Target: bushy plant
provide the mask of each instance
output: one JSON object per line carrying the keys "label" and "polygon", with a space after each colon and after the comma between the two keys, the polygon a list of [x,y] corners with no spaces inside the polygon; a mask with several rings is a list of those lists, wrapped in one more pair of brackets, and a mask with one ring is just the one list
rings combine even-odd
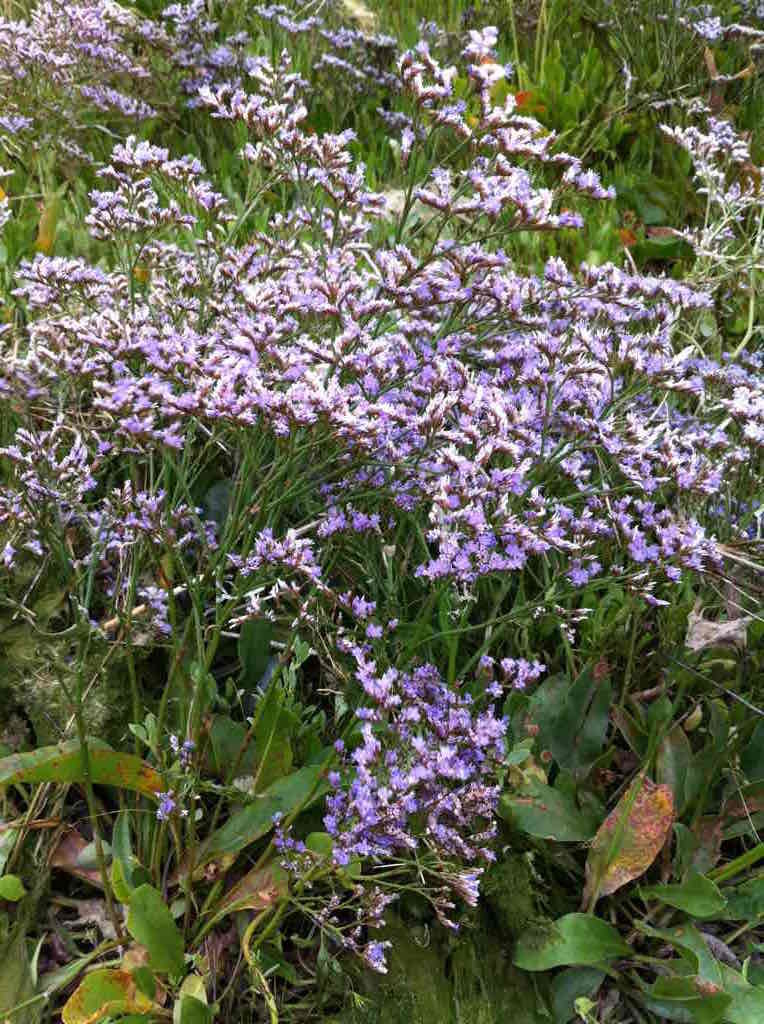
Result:
{"label": "bushy plant", "polygon": [[[707,207],[703,225],[677,224],[696,255],[687,281],[614,264],[570,266],[559,256],[528,267],[528,238],[585,230],[588,209],[613,200],[615,191],[522,106],[492,27],[468,29],[453,65],[425,41],[399,54],[396,39],[281,6],[216,13],[193,1],[142,21],[109,4],[67,8],[65,91],[50,53],[39,79],[55,100],[49,124],[61,149],[72,113],[104,107],[153,121],[146,97],[164,96],[177,126],[193,124],[188,152],[127,132],[98,166],[83,220],[88,250],[54,256],[53,245],[15,246],[5,282],[14,311],[0,336],[2,632],[13,701],[34,726],[36,745],[0,760],[9,843],[1,845],[7,899],[25,895],[36,820],[60,822],[45,854],[50,867],[98,890],[99,941],[88,939],[82,899],[63,897],[75,917],[73,947],[42,941],[47,966],[5,1008],[17,1013],[51,999],[69,1024],[121,1016],[177,1019],[355,1013],[364,1007],[355,961],[384,974],[398,927],[438,930],[454,974],[441,995],[459,1018],[459,998],[477,1003],[458,936],[518,907],[528,927],[509,929],[519,969],[588,968],[560,997],[558,975],[545,997],[589,999],[609,970],[621,1020],[710,994],[719,1008],[763,1004],[761,986],[669,930],[671,911],[651,923],[614,898],[610,925],[594,910],[657,863],[662,884],[642,894],[663,908],[733,907],[759,895],[716,887],[757,860],[744,847],[763,733],[714,701],[694,742],[696,676],[725,692],[737,667],[684,628],[696,595],[723,586],[737,643],[754,624],[761,535],[750,530],[761,485],[764,397],[758,327],[762,173],[730,124],[664,129],[693,158]],[[371,188],[358,135],[374,117],[391,134],[392,189]],[[21,80],[5,147],[23,167],[39,143],[23,139],[36,100]],[[205,168],[197,141],[235,140],[236,153]],[[37,23],[62,28],[47,5],[8,33],[26,41]],[[27,200],[11,190],[2,203],[8,238]],[[641,953],[635,936],[670,944],[677,957]],[[728,328],[742,296],[748,320],[742,338]],[[586,863],[551,843],[591,843]],[[644,651],[651,685],[633,694]],[[717,868],[723,839],[731,844],[731,866]],[[489,912],[476,912],[486,870]],[[19,914],[7,951],[30,924]],[[46,173],[65,174],[64,155]],[[733,527],[716,529],[721,508]]]}

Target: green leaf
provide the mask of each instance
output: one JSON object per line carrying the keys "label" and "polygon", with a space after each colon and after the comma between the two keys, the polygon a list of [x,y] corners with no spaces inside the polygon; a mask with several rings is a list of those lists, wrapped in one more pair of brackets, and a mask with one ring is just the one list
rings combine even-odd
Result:
{"label": "green leaf", "polygon": [[551,989],[554,1024],[567,1024],[576,1017],[575,1003],[578,998],[583,997],[593,998],[606,976],[605,972],[595,967],[571,967],[562,971],[553,978]]}
{"label": "green leaf", "polygon": [[223,479],[212,485],[206,493],[202,501],[203,510],[206,518],[216,523],[218,527],[222,528],[230,512],[233,490],[233,481],[229,479]]}
{"label": "green leaf", "polygon": [[692,924],[683,924],[672,928],[662,929],[655,928],[637,921],[636,926],[641,932],[674,947],[689,965],[691,973],[720,988],[723,984],[721,966],[709,949],[702,935]]}
{"label": "green leaf", "polygon": [[179,1002],[180,1010],[178,1018],[178,1024],[211,1024],[213,1019],[212,1012],[209,1006],[195,997],[185,995],[180,998]]}
{"label": "green leaf", "polygon": [[173,1008],[173,1024],[210,1024],[213,1018],[211,1009],[207,1004],[207,996],[204,981],[199,975],[191,973],[185,978]]}
{"label": "green leaf", "polygon": [[522,935],[517,942],[514,959],[515,965],[527,971],[542,971],[562,966],[579,965],[595,965],[632,954],[631,950],[613,926],[602,920],[591,915],[580,913],[571,913],[555,921],[555,933],[541,942],[533,935]]}
{"label": "green leaf", "polygon": [[109,879],[112,885],[112,890],[118,902],[123,903],[129,903],[131,890],[125,878],[125,874],[121,860],[112,860],[112,868],[109,874]]}
{"label": "green leaf", "polygon": [[740,920],[752,922],[757,920],[764,915],[764,878],[754,878],[731,890],[725,890],[727,898],[727,907],[726,918],[733,920]]}
{"label": "green leaf", "polygon": [[238,652],[241,665],[241,681],[246,688],[253,690],[257,687],[265,674],[271,660],[270,645],[273,633],[273,623],[267,619],[253,619],[242,623],[238,644]]}
{"label": "green leaf", "polygon": [[673,976],[659,978],[646,992],[645,1002],[647,1007],[662,1020],[668,1020],[698,1024],[714,1024],[725,1019],[725,1013],[731,1002],[731,998],[723,992],[709,991],[708,985],[699,978]]}
{"label": "green leaf", "polygon": [[295,714],[286,704],[286,696],[279,679],[275,678],[271,683],[256,710],[257,720],[254,737],[253,751],[257,792],[262,791],[291,770],[293,761],[291,738],[299,726],[299,722]]}
{"label": "green leaf", "polygon": [[499,806],[499,815],[518,829],[538,838],[551,839],[562,842],[578,842],[590,840],[595,833],[598,822],[592,815],[580,810],[571,797],[534,779],[518,794],[502,796]]}
{"label": "green leaf", "polygon": [[0,818],[0,825],[4,826],[0,834],[0,873],[4,870],[8,858],[15,844],[18,830],[12,827],[7,827],[7,822]]}
{"label": "green leaf", "polygon": [[235,721],[226,715],[217,715],[213,718],[209,731],[211,750],[211,768],[220,778],[227,779],[237,761],[236,776],[252,775],[256,765],[254,748],[251,742],[238,757],[247,737],[247,728],[241,723]]}
{"label": "green leaf", "polygon": [[[0,1019],[5,1020],[9,1010],[32,997],[35,991],[26,938],[23,930],[14,929],[11,937],[0,945]],[[41,1003],[34,1004],[24,1011],[10,1017],[12,1024],[34,1024],[40,1019],[42,1007]]]}
{"label": "green leaf", "polygon": [[159,892],[148,884],[143,884],[133,891],[130,900],[127,927],[134,939],[148,950],[151,966],[158,972],[176,975],[182,973],[184,966],[184,947],[183,938],[174,921],[170,911],[163,901]]}
{"label": "green leaf", "polygon": [[5,900],[13,902],[18,902],[26,894],[26,890],[21,879],[15,875],[6,875],[0,878],[0,900]]}
{"label": "green leaf", "polygon": [[530,716],[539,726],[539,742],[542,748],[548,749],[561,767],[569,771],[578,779],[584,778],[602,751],[608,727],[610,706],[612,698],[612,687],[608,679],[595,680],[591,669],[586,669],[571,685],[566,677],[553,677],[537,689],[530,703]]}
{"label": "green leaf", "polygon": [[[40,783],[47,782],[70,783],[84,783],[86,779],[83,755],[78,742],[74,741],[26,752],[13,754],[0,760],[0,786],[18,783]],[[92,782],[140,792],[153,797],[163,788],[161,776],[146,763],[134,755],[116,752],[98,740],[90,739],[89,744],[91,775]]]}
{"label": "green leaf", "polygon": [[691,872],[683,883],[671,885],[657,885],[639,888],[642,898],[646,900],[655,899],[681,910],[695,917],[708,918],[722,914],[726,909],[726,900],[712,880],[696,872]]}
{"label": "green leaf", "polygon": [[330,834],[325,832],[312,832],[306,837],[305,842],[306,848],[322,857],[327,857],[331,856],[334,848],[334,843]]}
{"label": "green leaf", "polygon": [[764,780],[764,721],[760,721],[756,726],[750,740],[740,755],[740,767],[749,782]]}
{"label": "green leaf", "polygon": [[725,992],[731,997],[731,1003],[725,1011],[725,1022],[732,1024],[756,1024],[764,1020],[764,988],[752,985],[739,973],[726,965],[721,965],[724,988]]}
{"label": "green leaf", "polygon": [[210,836],[202,848],[198,864],[202,864],[222,854],[235,854],[271,831],[273,827],[273,817],[275,813],[288,814],[303,804],[307,806],[328,791],[328,784],[321,782],[322,767],[309,765],[275,782],[241,810],[232,814],[227,823]]}
{"label": "green leaf", "polygon": [[670,786],[673,793],[675,814],[680,817],[686,805],[686,782],[692,758],[692,750],[684,729],[676,724],[663,738],[658,748],[656,759],[656,782]]}
{"label": "green leaf", "polygon": [[132,976],[139,991],[143,993],[148,999],[152,1000],[155,998],[157,985],[155,976],[153,972],[149,967],[143,965],[131,969]]}

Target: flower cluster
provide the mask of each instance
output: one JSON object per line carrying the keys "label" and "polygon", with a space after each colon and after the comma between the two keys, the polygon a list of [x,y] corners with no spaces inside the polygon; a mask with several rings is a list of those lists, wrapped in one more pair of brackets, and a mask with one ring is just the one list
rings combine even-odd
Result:
{"label": "flower cluster", "polygon": [[[23,142],[42,151],[61,148],[80,159],[90,159],[76,137],[87,127],[87,116],[77,132],[73,111],[84,109],[140,121],[156,115],[152,105],[134,93],[151,77],[148,67],[132,56],[135,43],[152,35],[151,27],[126,8],[106,0],[46,0],[34,5],[28,21],[0,19],[0,80],[3,89],[4,107],[0,128],[7,136],[23,136]],[[6,145],[17,142],[13,137]]]}
{"label": "flower cluster", "polygon": [[361,742],[345,755],[347,765],[352,767],[348,783],[343,783],[343,772],[334,772],[329,778],[336,791],[327,799],[326,830],[334,839],[334,862],[343,867],[355,856],[385,858],[423,846],[441,860],[491,860],[494,812],[499,793],[494,781],[496,766],[504,754],[505,724],[490,708],[482,712],[473,709],[471,697],[455,692],[443,682],[435,666],[426,664],[406,674],[391,667],[382,673],[362,648],[354,647],[358,678],[368,702],[357,711],[361,724]]}

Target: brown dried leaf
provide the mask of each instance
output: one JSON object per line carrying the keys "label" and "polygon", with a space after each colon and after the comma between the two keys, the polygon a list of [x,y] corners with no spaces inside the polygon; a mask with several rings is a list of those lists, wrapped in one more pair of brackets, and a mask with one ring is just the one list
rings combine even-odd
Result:
{"label": "brown dried leaf", "polygon": [[747,639],[747,627],[753,620],[751,616],[742,616],[721,622],[708,621],[702,617],[702,610],[697,607],[689,614],[685,644],[688,649],[696,652],[712,646],[728,646],[745,647]]}
{"label": "brown dried leaf", "polygon": [[77,912],[79,922],[83,924],[93,924],[98,928],[104,939],[116,939],[116,934],[113,922],[109,916],[104,899],[91,899],[74,901]]}
{"label": "brown dried leaf", "polygon": [[599,897],[610,894],[642,875],[651,865],[666,842],[674,819],[674,807],[672,789],[666,785],[657,785],[645,777],[638,776],[600,827],[591,845],[586,865],[586,882],[584,892],[584,905],[591,909]]}
{"label": "brown dried leaf", "polygon": [[100,872],[95,869],[85,869],[78,862],[81,853],[89,845],[78,831],[71,829],[63,835],[50,860],[51,867],[65,871],[101,889],[102,883]]}

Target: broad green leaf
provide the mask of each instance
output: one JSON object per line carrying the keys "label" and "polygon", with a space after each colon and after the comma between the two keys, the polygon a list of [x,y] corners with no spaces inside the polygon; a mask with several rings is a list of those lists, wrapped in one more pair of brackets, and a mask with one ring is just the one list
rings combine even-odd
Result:
{"label": "broad green leaf", "polygon": [[646,990],[645,1006],[661,1020],[668,1020],[698,1024],[715,1024],[726,1019],[726,1012],[732,1001],[729,995],[697,977],[670,976],[660,978]]}
{"label": "broad green leaf", "polygon": [[539,726],[539,742],[542,748],[548,749],[561,767],[569,771],[578,779],[584,778],[602,751],[608,727],[612,690],[609,679],[595,680],[592,670],[588,668],[571,684],[566,677],[553,677],[537,689],[530,702],[530,716]]}
{"label": "broad green leaf", "polygon": [[211,1024],[213,1017],[211,1008],[205,1003],[192,996],[182,995],[175,1005],[179,1007],[179,1011],[176,1022],[175,1015],[175,1008],[173,1014],[174,1024]]}
{"label": "broad green leaf", "polygon": [[756,1024],[764,1020],[764,987],[751,985],[741,974],[726,965],[721,965],[724,990],[731,998],[731,1003],[725,1011],[725,1022],[732,1024]]}
{"label": "broad green leaf", "polygon": [[648,735],[632,715],[624,709],[616,706],[611,709],[610,718],[619,730],[630,747],[637,756],[641,758],[645,755],[648,743]]}
{"label": "broad green leaf", "polygon": [[135,940],[148,950],[151,967],[158,972],[176,975],[182,973],[184,966],[184,947],[183,938],[159,892],[150,885],[145,884],[140,886],[131,893],[127,923],[128,930]]}
{"label": "broad green leaf", "polygon": [[297,718],[292,710],[286,705],[284,691],[277,677],[270,684],[255,712],[257,719],[253,741],[254,771],[256,791],[261,792],[273,783],[291,771],[293,760],[291,740],[299,725]]}
{"label": "broad green leaf", "polygon": [[196,974],[191,973],[185,978],[182,984],[173,1008],[173,1024],[211,1024],[213,1017],[212,1012],[208,1005],[206,989],[203,978]]}
{"label": "broad green leaf", "polygon": [[141,964],[131,969],[131,973],[134,980],[139,991],[143,993],[147,998],[153,1001],[156,996],[157,986],[157,982],[154,973],[146,964]]}
{"label": "broad green leaf", "polygon": [[4,828],[0,832],[0,873],[4,870],[6,862],[15,844],[17,836],[17,829],[12,827],[6,827],[7,823],[1,818],[0,823]]}
{"label": "broad green leaf", "polygon": [[18,902],[27,893],[22,881],[18,876],[12,874],[0,877],[0,900],[5,900],[13,902]]}
{"label": "broad green leaf", "polygon": [[111,873],[111,879],[115,894],[118,900],[123,903],[129,902],[129,892],[142,882],[135,869],[141,867],[132,852],[130,829],[130,820],[129,811],[121,810],[117,816],[112,833],[112,851],[113,859]]}
{"label": "broad green leaf", "polygon": [[538,838],[552,839],[563,842],[578,842],[590,840],[596,831],[597,820],[577,807],[572,797],[534,779],[520,793],[502,796],[499,806],[499,815],[520,830]]}
{"label": "broad green leaf", "polygon": [[[73,741],[26,752],[13,754],[0,760],[0,786],[18,783],[41,783],[45,782],[82,783],[86,781],[83,755],[78,742]],[[141,792],[152,797],[163,788],[161,776],[146,763],[134,755],[116,752],[97,740],[91,740],[89,750],[92,782]]]}
{"label": "broad green leaf", "polygon": [[241,664],[241,682],[247,689],[254,690],[262,680],[271,661],[270,644],[273,634],[273,623],[267,619],[253,619],[242,623],[238,644],[238,651]]}
{"label": "broad green leaf", "polygon": [[551,989],[554,1024],[566,1024],[576,1018],[575,1003],[581,996],[592,998],[598,990],[606,976],[604,971],[595,967],[570,967],[557,974],[552,981]]}
{"label": "broad green leaf", "polygon": [[216,715],[209,726],[211,768],[222,779],[227,780],[239,760],[235,772],[236,776],[252,775],[256,766],[256,757],[253,742],[244,747],[248,730],[241,722],[237,722],[226,715]]}
{"label": "broad green leaf", "polygon": [[656,759],[656,779],[659,784],[667,785],[672,789],[675,812],[680,817],[686,805],[686,783],[692,756],[692,749],[684,729],[676,724],[663,738],[658,748]]}
{"label": "broad green leaf", "polygon": [[710,983],[721,988],[723,984],[721,965],[712,954],[700,932],[691,924],[687,923],[671,928],[661,929],[655,928],[638,921],[635,926],[643,933],[657,939],[674,947],[690,966],[692,974],[698,976],[702,981]]}
{"label": "broad green leaf", "polygon": [[78,988],[63,1007],[61,1018],[63,1024],[93,1024],[107,1017],[146,1012],[151,1008],[152,1002],[137,989],[134,979],[129,971],[116,969],[100,969],[87,974]]}
{"label": "broad green leaf", "polygon": [[749,782],[764,780],[764,721],[760,721],[755,728],[750,740],[740,755],[740,767]]}
{"label": "broad green leaf", "polygon": [[727,903],[726,918],[733,920],[739,920],[751,922],[756,921],[764,915],[764,878],[754,878],[733,889],[725,889]]}
{"label": "broad green leaf", "polygon": [[210,487],[202,500],[202,507],[206,518],[216,523],[218,527],[222,528],[230,512],[233,490],[233,481],[227,478],[216,482]]}
{"label": "broad green leaf", "polygon": [[545,971],[556,967],[576,965],[596,965],[631,954],[631,950],[614,927],[606,922],[589,914],[571,913],[556,921],[554,934],[540,942],[536,935],[522,935],[518,940],[513,961],[517,967],[530,971]]}
{"label": "broad green leaf", "polygon": [[272,830],[273,826],[273,816],[278,813],[286,815],[303,805],[307,806],[327,792],[328,784],[321,782],[322,770],[321,766],[311,766],[300,769],[276,781],[250,803],[237,812],[233,813],[226,824],[212,834],[203,846],[196,867],[222,854],[236,854]]}
{"label": "broad green leaf", "polygon": [[723,913],[726,909],[726,900],[712,880],[695,872],[691,872],[685,881],[679,884],[653,886],[640,888],[640,893],[643,899],[655,899],[681,910],[695,917],[704,918],[714,917]]}
{"label": "broad green leaf", "polygon": [[130,816],[126,810],[121,810],[116,817],[112,833],[111,845],[114,858],[122,863],[126,878],[128,877],[130,862],[132,858],[132,849],[130,833]]}
{"label": "broad green leaf", "polygon": [[592,843],[586,863],[586,883],[584,893],[584,904],[592,908],[599,897],[613,893],[627,883],[641,876],[653,862],[665,843],[670,832],[674,816],[672,790],[667,786],[657,786],[645,777],[638,776],[600,827]]}
{"label": "broad green leaf", "polygon": [[[98,863],[95,840],[84,845],[77,855],[76,866],[88,871],[98,869]],[[102,852],[107,863],[111,862],[111,845],[102,840]]]}
{"label": "broad green leaf", "polygon": [[327,832],[311,832],[306,838],[305,841],[306,848],[322,857],[326,857],[331,856],[334,848],[334,843],[332,838]]}

